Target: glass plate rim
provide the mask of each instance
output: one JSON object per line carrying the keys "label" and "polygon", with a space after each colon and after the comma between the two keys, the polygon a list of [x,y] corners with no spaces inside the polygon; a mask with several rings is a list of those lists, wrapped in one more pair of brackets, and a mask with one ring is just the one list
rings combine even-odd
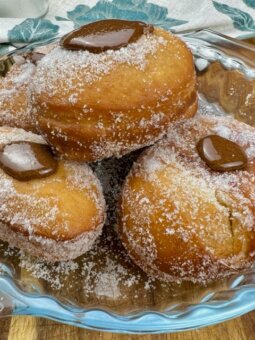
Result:
{"label": "glass plate rim", "polygon": [[255,309],[255,284],[249,284],[246,286],[238,286],[232,289],[232,297],[226,300],[214,301],[212,298],[198,304],[191,305],[183,311],[171,314],[171,310],[168,312],[157,312],[152,310],[124,315],[114,313],[98,308],[76,308],[60,302],[56,299],[48,295],[37,294],[33,294],[22,291],[14,282],[9,274],[0,275],[0,287],[1,293],[11,298],[12,310],[12,316],[28,315],[47,318],[53,320],[63,323],[88,329],[119,333],[136,334],[169,333],[195,329],[219,323],[242,315]]}

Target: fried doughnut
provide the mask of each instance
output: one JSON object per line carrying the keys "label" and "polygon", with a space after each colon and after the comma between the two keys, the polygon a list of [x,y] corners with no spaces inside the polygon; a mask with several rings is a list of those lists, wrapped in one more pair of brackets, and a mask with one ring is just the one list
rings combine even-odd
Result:
{"label": "fried doughnut", "polygon": [[30,99],[30,94],[29,85],[35,70],[35,64],[21,56],[15,56],[10,59],[14,63],[5,76],[0,78],[0,126],[9,125],[7,126],[22,128],[28,131],[36,132],[36,130],[34,122],[31,117],[32,107]]}
{"label": "fried doughnut", "polygon": [[[145,151],[133,167],[125,182],[122,194],[119,231],[123,243],[133,260],[146,272],[161,279],[168,281],[181,281],[186,280],[202,284],[231,274],[250,266],[255,258],[255,129],[245,124],[229,118],[200,116],[196,118],[174,123],[170,129],[167,138]],[[223,136],[230,143],[244,151],[247,158],[247,164],[243,163],[244,169],[228,171],[213,170],[200,156],[198,149],[201,141],[212,135],[221,141]],[[219,163],[222,160],[216,152],[213,156],[217,158]],[[225,144],[221,144],[224,153],[227,149]]]}
{"label": "fried doughnut", "polygon": [[196,80],[192,55],[184,42],[170,33],[155,27],[153,32],[144,34],[136,41],[116,50],[109,49],[100,53],[95,53],[84,50],[69,50],[61,46],[57,47],[38,63],[32,87],[36,118],[39,130],[55,150],[65,158],[75,160],[93,161],[113,156],[120,156],[131,151],[153,143],[164,135],[170,123],[178,119],[191,117],[195,114],[197,107]]}
{"label": "fried doughnut", "polygon": [[[47,177],[24,180],[19,180],[9,175],[3,165],[3,156],[8,147],[21,143],[35,143],[41,146],[45,146],[45,142],[41,136],[20,129],[7,127],[0,127],[0,215],[0,238],[11,245],[43,260],[51,262],[76,258],[91,248],[92,245],[101,232],[105,217],[105,204],[100,183],[88,165],[67,161],[58,161],[56,170]],[[11,159],[15,162],[21,161],[23,167],[23,155],[19,148]]]}

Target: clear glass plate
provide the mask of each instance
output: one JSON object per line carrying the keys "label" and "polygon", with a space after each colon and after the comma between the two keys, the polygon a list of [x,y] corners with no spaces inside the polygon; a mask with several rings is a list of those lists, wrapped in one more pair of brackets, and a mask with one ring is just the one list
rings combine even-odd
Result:
{"label": "clear glass plate", "polygon": [[[190,283],[176,284],[167,284],[150,278],[131,261],[122,246],[115,230],[115,207],[120,186],[133,161],[138,155],[140,150],[119,160],[111,159],[93,164],[93,168],[103,182],[106,197],[109,207],[107,223],[103,234],[93,249],[88,253],[74,261],[49,265],[24,255],[17,250],[11,249],[4,243],[0,243],[0,316],[15,315],[32,315],[50,318],[62,322],[90,329],[124,333],[158,333],[182,331],[214,324],[240,315],[255,309],[255,269],[240,274],[235,273],[227,279],[202,287]],[[206,30],[182,35],[192,49],[197,68],[200,98],[200,110],[205,114],[230,114],[238,119],[255,126],[255,77],[254,64],[255,48]],[[14,53],[18,53],[31,48],[42,50],[46,47],[28,46]]]}

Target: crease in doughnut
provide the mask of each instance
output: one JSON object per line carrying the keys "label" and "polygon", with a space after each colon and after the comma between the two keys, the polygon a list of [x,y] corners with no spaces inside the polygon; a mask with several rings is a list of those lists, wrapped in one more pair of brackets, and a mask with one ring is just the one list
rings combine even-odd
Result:
{"label": "crease in doughnut", "polygon": [[[21,182],[8,175],[0,168],[0,238],[8,243],[44,260],[51,262],[76,258],[91,248],[94,242],[101,233],[105,218],[105,205],[101,185],[88,165],[69,161],[59,160],[56,172],[48,177]],[[46,143],[41,136],[16,128],[0,127],[0,146],[19,141],[33,142],[42,144]]]}
{"label": "crease in doughnut", "polygon": [[[121,202],[119,230],[123,243],[131,256],[138,265],[148,273],[166,281],[190,281],[202,284],[240,271],[251,266],[255,259],[255,131],[252,127],[229,118],[198,116],[194,118],[174,123],[169,130],[166,138],[144,152],[133,167],[124,184]],[[246,169],[227,172],[212,171],[200,157],[197,151],[196,146],[199,140],[211,134],[217,134],[234,142],[241,146],[247,155],[248,163]]]}
{"label": "crease in doughnut", "polygon": [[170,123],[175,120],[193,116],[197,108],[196,80],[192,54],[181,40],[168,32],[155,28],[153,33],[144,35],[136,42],[118,50],[110,50],[97,54],[86,51],[72,51],[57,47],[42,59],[38,64],[32,86],[32,96],[35,107],[35,115],[38,129],[56,151],[66,159],[93,161],[113,156],[120,156],[131,151],[153,143],[164,135]]}

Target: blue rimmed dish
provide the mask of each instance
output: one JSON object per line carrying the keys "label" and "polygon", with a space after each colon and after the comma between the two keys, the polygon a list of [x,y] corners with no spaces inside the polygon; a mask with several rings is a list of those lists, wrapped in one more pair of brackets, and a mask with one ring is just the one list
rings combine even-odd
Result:
{"label": "blue rimmed dish", "polygon": [[[107,228],[113,230],[105,232],[94,249],[83,257],[65,264],[48,265],[28,257],[18,251],[10,249],[3,242],[0,246],[0,314],[4,316],[9,315],[30,315],[46,317],[58,321],[90,329],[124,333],[162,333],[188,330],[213,324],[241,315],[255,309],[255,270],[250,270],[241,274],[235,273],[227,279],[206,286],[198,286],[186,283],[181,284],[167,284],[151,279],[132,263],[123,250],[113,228]],[[255,49],[207,30],[182,35],[192,49],[197,68],[200,97],[200,110],[208,114],[231,114],[236,118],[255,126],[255,114],[247,106],[247,114],[240,113],[240,106],[248,92],[238,91],[238,82],[246,82],[255,86],[255,69],[254,61]],[[125,157],[117,165],[113,159],[94,165],[94,169],[106,185],[113,182],[117,175],[132,162],[132,158]],[[236,93],[240,98],[235,107],[230,106],[226,85],[235,88]],[[41,50],[47,48],[43,42],[38,45],[28,46],[11,53],[21,53],[29,49]],[[224,87],[224,91],[219,91],[213,96],[211,86]],[[105,189],[109,200],[112,186]],[[214,76],[214,86],[210,81]],[[109,167],[113,171],[109,174]],[[247,85],[247,91],[251,88]]]}

